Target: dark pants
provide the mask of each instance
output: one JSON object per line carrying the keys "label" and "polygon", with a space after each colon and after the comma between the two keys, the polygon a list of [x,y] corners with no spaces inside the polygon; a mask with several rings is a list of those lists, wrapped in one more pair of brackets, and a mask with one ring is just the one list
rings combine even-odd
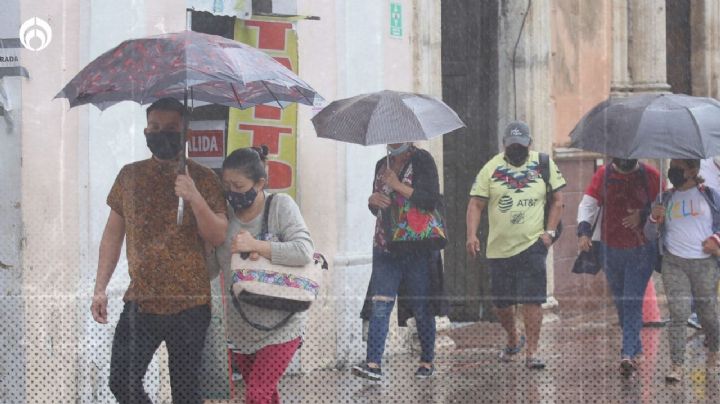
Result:
{"label": "dark pants", "polygon": [[430,267],[434,263],[432,251],[421,251],[399,254],[393,254],[375,250],[373,254],[373,266],[369,289],[371,297],[381,296],[393,299],[389,301],[377,300],[372,300],[372,312],[369,324],[367,348],[367,362],[380,364],[382,359],[389,327],[390,315],[394,305],[394,300],[402,283],[407,299],[411,306],[416,323],[422,351],[421,361],[429,363],[433,362],[436,331],[435,317],[430,313],[428,297],[430,278]]}
{"label": "dark pants", "polygon": [[201,354],[207,329],[210,321],[210,307],[206,305],[195,307],[176,314],[162,315],[139,313],[137,303],[126,302],[113,338],[110,378],[110,389],[120,404],[131,403],[135,404],[152,403],[143,388],[143,378],[155,352],[161,343],[165,341],[169,357],[169,366],[173,404],[199,404],[203,402],[199,392],[199,382],[197,373],[201,362]]}

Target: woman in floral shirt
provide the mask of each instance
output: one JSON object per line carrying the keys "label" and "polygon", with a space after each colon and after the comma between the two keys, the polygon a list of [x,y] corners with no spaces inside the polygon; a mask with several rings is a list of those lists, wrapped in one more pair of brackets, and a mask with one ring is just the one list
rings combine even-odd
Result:
{"label": "woman in floral shirt", "polygon": [[410,201],[407,213],[407,229],[419,230],[427,227],[427,216],[418,214],[418,209],[431,211],[441,205],[437,168],[432,157],[427,151],[417,148],[409,143],[388,145],[388,156],[377,162],[373,192],[369,199],[369,208],[376,217],[376,227],[373,248],[373,268],[362,318],[369,319],[369,325],[366,361],[353,368],[353,375],[376,381],[382,379],[381,362],[389,326],[390,314],[400,290],[398,314],[402,326],[406,317],[415,317],[422,350],[419,368],[416,372],[416,377],[425,378],[432,376],[436,328],[435,315],[442,315],[445,308],[441,298],[431,298],[442,295],[442,265],[439,252],[418,242],[400,251],[390,252],[388,243],[389,215],[392,210],[406,205],[404,201]]}

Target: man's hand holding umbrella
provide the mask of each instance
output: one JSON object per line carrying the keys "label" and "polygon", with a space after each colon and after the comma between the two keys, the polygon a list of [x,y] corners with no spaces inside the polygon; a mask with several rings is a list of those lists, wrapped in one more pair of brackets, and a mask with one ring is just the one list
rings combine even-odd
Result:
{"label": "man's hand holding umbrella", "polygon": [[175,186],[175,192],[177,196],[183,199],[188,203],[193,206],[205,200],[197,189],[193,180],[190,176],[186,166],[185,174],[179,174],[176,179]]}

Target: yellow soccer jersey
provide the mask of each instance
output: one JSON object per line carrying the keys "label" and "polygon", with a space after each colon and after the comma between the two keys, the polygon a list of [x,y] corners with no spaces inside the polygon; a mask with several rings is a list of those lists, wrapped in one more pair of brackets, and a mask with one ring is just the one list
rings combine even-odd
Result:
{"label": "yellow soccer jersey", "polygon": [[[489,221],[489,230],[487,250],[487,258],[506,258],[516,255],[530,247],[544,233],[544,209],[546,198],[546,185],[540,174],[539,161],[539,152],[530,150],[526,164],[520,167],[513,166],[506,162],[503,153],[494,156],[479,172],[470,192],[471,196],[486,199]],[[556,192],[567,184],[554,161],[550,158],[549,167],[551,189]]]}

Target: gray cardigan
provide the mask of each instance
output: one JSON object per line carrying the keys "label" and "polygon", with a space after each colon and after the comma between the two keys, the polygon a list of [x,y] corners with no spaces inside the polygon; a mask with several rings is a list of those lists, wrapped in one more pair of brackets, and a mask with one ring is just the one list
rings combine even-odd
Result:
{"label": "gray cardigan", "polygon": [[[304,220],[297,205],[291,197],[285,194],[276,194],[269,209],[268,232],[274,236],[271,242],[272,263],[282,265],[299,266],[307,264],[312,260],[314,245]],[[231,301],[226,301],[224,305],[225,309],[225,325],[227,337],[234,350],[244,354],[252,354],[266,346],[283,343],[301,337],[307,320],[307,312],[297,313],[283,326],[273,331],[260,331],[247,324],[235,310]],[[222,271],[225,288],[229,288],[232,283],[232,273],[230,267],[232,238],[242,230],[246,230],[257,238],[261,230],[264,210],[256,217],[249,222],[241,222],[229,207],[228,212],[229,227],[225,243],[216,248],[214,258],[209,260],[209,268],[212,279]],[[287,312],[260,308],[243,303],[243,310],[251,321],[269,327],[278,323],[287,316]]]}

